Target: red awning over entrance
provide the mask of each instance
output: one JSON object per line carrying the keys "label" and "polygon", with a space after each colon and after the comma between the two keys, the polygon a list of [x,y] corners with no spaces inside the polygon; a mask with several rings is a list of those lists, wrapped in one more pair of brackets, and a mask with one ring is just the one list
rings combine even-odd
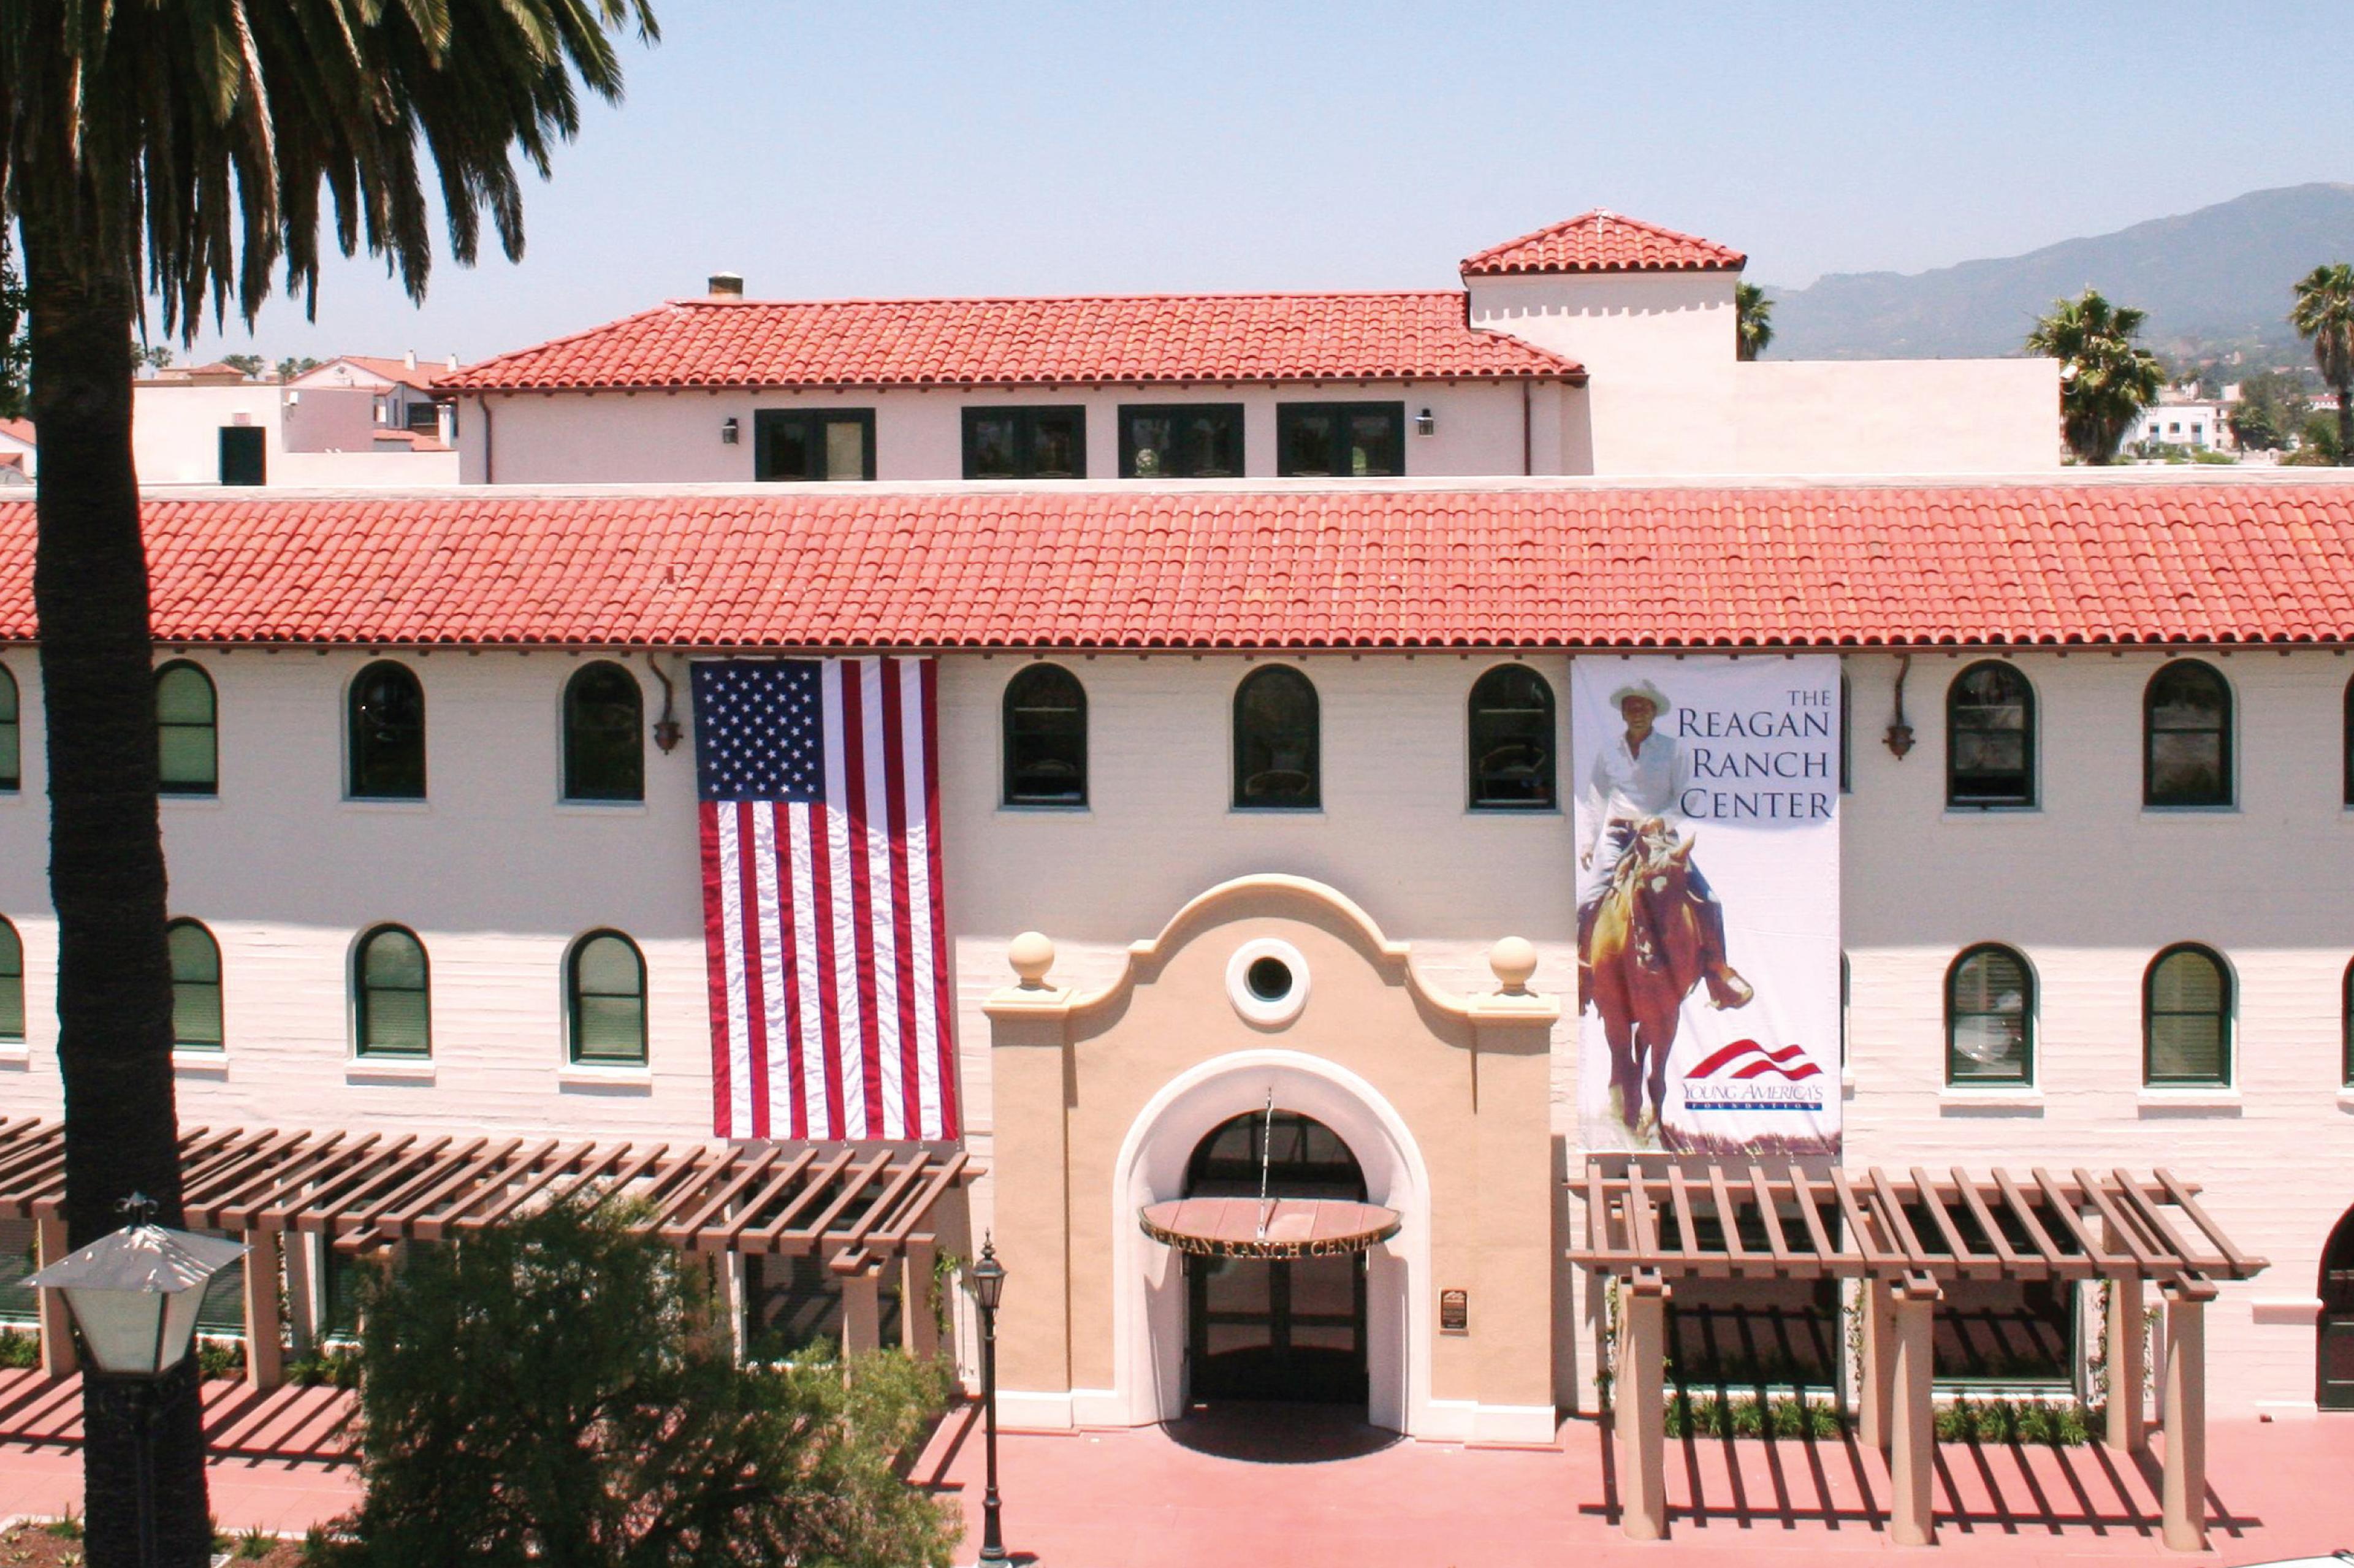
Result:
{"label": "red awning over entrance", "polygon": [[1199,1255],[1269,1259],[1344,1255],[1364,1251],[1395,1234],[1401,1224],[1397,1212],[1368,1203],[1341,1200],[1293,1198],[1205,1197],[1166,1202],[1144,1207],[1139,1217],[1146,1234],[1180,1251]]}

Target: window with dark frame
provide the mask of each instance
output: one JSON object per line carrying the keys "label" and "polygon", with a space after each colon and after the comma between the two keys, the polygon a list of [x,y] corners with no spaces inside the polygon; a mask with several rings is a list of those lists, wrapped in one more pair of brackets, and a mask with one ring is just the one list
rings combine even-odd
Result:
{"label": "window with dark frame", "polygon": [[1002,701],[1004,772],[1002,803],[1011,806],[1084,807],[1087,802],[1087,720],[1085,690],[1076,677],[1063,665],[1041,662],[1025,666],[1007,683]]}
{"label": "window with dark frame", "polygon": [[193,662],[179,660],[161,666],[154,676],[159,749],[159,791],[167,794],[210,795],[217,792],[217,692],[207,673]]}
{"label": "window with dark frame", "polygon": [[354,680],[348,694],[347,796],[355,800],[423,800],[426,795],[426,742],[424,698],[417,675],[405,666],[387,660],[366,666]]}
{"label": "window with dark frame", "polygon": [[575,944],[567,959],[567,983],[571,1061],[576,1065],[642,1066],[648,1060],[645,968],[642,953],[631,939],[618,931],[601,930],[586,935]]}
{"label": "window with dark frame", "polygon": [[2151,678],[2145,694],[2145,805],[2154,807],[2214,807],[2232,805],[2232,697],[2225,679],[2212,667],[2193,659],[2168,662]]}
{"label": "window with dark frame", "polygon": [[379,926],[364,936],[355,954],[355,999],[356,1054],[365,1058],[425,1059],[430,1056],[429,967],[425,950],[416,935],[398,926]]}
{"label": "window with dark frame", "polygon": [[225,1044],[221,959],[217,941],[202,924],[187,917],[171,921],[166,931],[173,994],[173,1047],[175,1051],[220,1052]]}
{"label": "window with dark frame", "polygon": [[1204,403],[1171,405],[1122,405],[1119,411],[1120,442],[1119,471],[1121,478],[1184,479],[1240,477],[1244,471],[1244,411],[1241,404]]}
{"label": "window with dark frame", "polygon": [[2232,1080],[2232,978],[2220,955],[2201,945],[2183,944],[2165,949],[2152,962],[2145,977],[2145,1085],[2228,1086]]}
{"label": "window with dark frame", "polygon": [[26,1038],[26,1010],[24,958],[21,938],[13,923],[0,917],[0,1041],[21,1044]]}
{"label": "window with dark frame", "polygon": [[2347,1087],[2354,1087],[2354,963],[2349,963],[2341,981],[2341,1083]]}
{"label": "window with dark frame", "polygon": [[2025,807],[2034,805],[2034,693],[2026,677],[2015,666],[1997,660],[1969,665],[1956,676],[1947,693],[1947,806],[1968,808]]}
{"label": "window with dark frame", "polygon": [[1404,475],[1404,404],[1395,402],[1279,403],[1278,409],[1278,474],[1283,477],[1394,477]]}
{"label": "window with dark frame", "polygon": [[1086,477],[1086,408],[1079,406],[1034,407],[967,407],[962,411],[964,477],[969,480],[1006,479],[1078,479]]}
{"label": "window with dark frame", "polygon": [[2032,971],[2020,953],[1999,944],[1979,944],[1962,952],[1948,969],[1946,1001],[1947,1050],[1946,1079],[1948,1086],[2028,1085],[2033,1081],[2034,984]]}
{"label": "window with dark frame", "polygon": [[576,671],[566,683],[563,698],[563,797],[568,800],[590,802],[639,802],[644,800],[644,764],[642,733],[643,694],[631,670],[612,661],[597,661]]}
{"label": "window with dark frame", "polygon": [[875,411],[871,408],[809,409],[757,409],[754,414],[755,479],[763,482],[821,482],[871,481],[875,478]]}
{"label": "window with dark frame", "polygon": [[[2354,679],[2349,679],[2343,698],[2343,721],[2341,734],[2341,744],[2343,766],[2343,803],[2349,808],[2354,808]],[[14,706],[12,683],[9,690],[9,713],[13,721]]]}
{"label": "window with dark frame", "polygon": [[218,482],[224,486],[260,487],[266,484],[266,431],[260,426],[218,426]]}
{"label": "window with dark frame", "polygon": [[1482,673],[1470,689],[1469,718],[1469,805],[1476,810],[1543,810],[1556,806],[1556,733],[1553,691],[1541,674],[1521,663],[1498,665]]}
{"label": "window with dark frame", "polygon": [[1288,666],[1272,665],[1255,672],[1239,684],[1234,701],[1234,806],[1240,809],[1312,810],[1320,807],[1320,729],[1319,701],[1313,684],[1304,673]]}
{"label": "window with dark frame", "polygon": [[21,789],[21,736],[18,687],[12,672],[0,665],[0,791],[14,791]]}

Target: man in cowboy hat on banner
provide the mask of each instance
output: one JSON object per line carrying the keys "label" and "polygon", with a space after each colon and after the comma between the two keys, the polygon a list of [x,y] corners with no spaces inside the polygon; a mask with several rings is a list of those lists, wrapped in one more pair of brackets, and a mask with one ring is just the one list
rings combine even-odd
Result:
{"label": "man in cowboy hat on banner", "polygon": [[[1682,791],[1691,785],[1691,768],[1676,739],[1655,726],[1674,706],[1656,684],[1645,680],[1618,687],[1608,699],[1627,724],[1624,737],[1597,751],[1586,781],[1585,812],[1592,826],[1578,862],[1587,878],[1579,904],[1578,945],[1581,1001],[1592,990],[1588,963],[1594,918],[1621,858],[1638,842],[1647,821],[1664,827],[1672,844]],[[1728,965],[1723,910],[1696,863],[1688,863],[1688,882],[1707,941],[1708,960],[1703,977],[1713,1004],[1720,1008],[1738,1008],[1753,999],[1753,988]]]}

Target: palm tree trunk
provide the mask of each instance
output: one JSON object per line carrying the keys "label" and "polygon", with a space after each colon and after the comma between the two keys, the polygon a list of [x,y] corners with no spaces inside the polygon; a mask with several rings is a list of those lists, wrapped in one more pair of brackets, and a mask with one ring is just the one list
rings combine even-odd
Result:
{"label": "palm tree trunk", "polygon": [[2338,384],[2335,387],[2338,398],[2337,420],[2339,466],[2354,466],[2354,379]]}
{"label": "palm tree trunk", "polygon": [[[133,455],[130,326],[140,302],[132,258],[90,241],[84,201],[69,215],[28,202],[19,213],[30,298],[32,409],[41,441],[35,583],[50,800],[50,884],[58,922],[58,1017],[65,1101],[67,1217],[71,1245],[81,1247],[123,1224],[118,1203],[134,1191],[156,1201],[159,1223],[181,1224],[182,1205],[171,1052],[172,991],[165,938],[166,886],[157,806],[158,768],[146,572]],[[198,1568],[209,1560],[210,1527],[194,1362],[165,1381],[153,1428],[157,1562],[177,1568]],[[121,1393],[89,1383],[84,1391],[87,1540],[90,1568],[137,1563],[138,1431]]]}

